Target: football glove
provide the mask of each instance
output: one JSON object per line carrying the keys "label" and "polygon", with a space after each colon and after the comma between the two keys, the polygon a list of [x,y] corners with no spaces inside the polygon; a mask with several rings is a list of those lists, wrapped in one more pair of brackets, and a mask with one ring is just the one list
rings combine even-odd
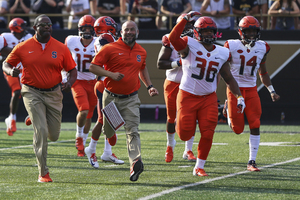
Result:
{"label": "football glove", "polygon": [[171,66],[173,69],[178,67],[182,66],[182,62],[180,57],[179,59],[172,62],[171,61]]}
{"label": "football glove", "polygon": [[196,18],[201,15],[201,13],[196,11],[191,11],[186,15],[184,16],[184,20],[185,18],[188,22],[195,21],[196,21]]}
{"label": "football glove", "polygon": [[237,103],[238,113],[243,113],[244,110],[246,106],[244,100],[245,99],[241,96],[240,95],[237,99]]}

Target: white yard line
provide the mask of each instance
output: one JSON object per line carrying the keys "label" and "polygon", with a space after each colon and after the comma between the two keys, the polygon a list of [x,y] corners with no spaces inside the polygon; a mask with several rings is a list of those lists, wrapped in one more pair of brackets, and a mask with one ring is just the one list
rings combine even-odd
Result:
{"label": "white yard line", "polygon": [[[32,144],[30,145],[18,146],[14,147],[2,148],[0,148],[0,151],[13,149],[17,149],[29,147],[30,147],[34,146]],[[52,142],[48,142],[48,146],[50,144],[63,143],[73,141],[75,142],[75,139],[71,139],[69,140],[65,140]],[[117,136],[124,135],[126,134],[124,133],[121,133],[117,134]],[[90,137],[86,138],[89,139],[90,139]]]}
{"label": "white yard line", "polygon": [[[162,196],[163,195],[167,194],[183,189],[196,186],[215,181],[224,179],[247,173],[251,172],[249,171],[243,171],[236,173],[227,175],[206,180],[194,183],[181,186],[172,188],[172,189],[165,190],[161,192],[144,197],[137,199],[140,200],[147,200]],[[288,163],[294,162],[300,160],[300,157],[286,161],[272,164],[261,167],[260,168],[260,169],[269,168],[279,165],[282,165]]]}
{"label": "white yard line", "polygon": [[[0,148],[0,151],[5,150],[13,149],[17,149],[29,147],[30,147],[34,146],[32,144],[30,145],[20,146],[5,148]],[[48,146],[50,144],[60,143],[63,143],[71,141],[75,141],[75,139],[71,139],[73,140],[67,140],[52,142],[48,142]]]}

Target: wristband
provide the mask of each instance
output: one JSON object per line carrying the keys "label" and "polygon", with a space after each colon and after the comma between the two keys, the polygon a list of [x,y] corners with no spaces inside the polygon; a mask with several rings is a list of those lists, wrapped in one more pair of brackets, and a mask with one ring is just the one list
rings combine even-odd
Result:
{"label": "wristband", "polygon": [[265,73],[259,75],[262,76],[268,73],[269,72],[265,72]]}
{"label": "wristband", "polygon": [[173,69],[179,67],[180,65],[181,67],[180,62],[178,59],[177,61],[173,61],[171,62],[171,66]]}
{"label": "wristband", "polygon": [[269,85],[267,88],[271,94],[274,93],[275,93],[275,91],[272,85]]}
{"label": "wristband", "polygon": [[148,90],[152,88],[154,86],[152,84],[148,86],[147,89]]}

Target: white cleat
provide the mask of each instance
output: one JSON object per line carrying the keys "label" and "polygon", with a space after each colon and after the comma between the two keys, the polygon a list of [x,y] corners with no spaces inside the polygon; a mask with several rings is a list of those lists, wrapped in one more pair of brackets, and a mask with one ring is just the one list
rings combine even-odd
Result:
{"label": "white cleat", "polygon": [[99,168],[99,166],[96,155],[94,154],[96,153],[92,153],[90,152],[88,147],[87,146],[84,150],[85,154],[86,154],[90,164],[91,164],[91,166],[95,168]]}
{"label": "white cleat", "polygon": [[105,162],[111,162],[115,164],[122,165],[120,164],[124,164],[124,161],[123,160],[119,160],[115,155],[113,152],[111,155],[110,155],[103,153],[101,157],[101,160]]}

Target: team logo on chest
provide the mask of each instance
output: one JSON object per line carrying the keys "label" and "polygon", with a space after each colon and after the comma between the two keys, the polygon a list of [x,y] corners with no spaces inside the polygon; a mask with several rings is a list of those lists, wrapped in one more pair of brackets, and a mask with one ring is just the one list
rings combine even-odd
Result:
{"label": "team logo on chest", "polygon": [[141,55],[137,55],[137,62],[141,62]]}
{"label": "team logo on chest", "polygon": [[54,51],[52,53],[52,58],[57,58],[57,53],[58,52]]}

